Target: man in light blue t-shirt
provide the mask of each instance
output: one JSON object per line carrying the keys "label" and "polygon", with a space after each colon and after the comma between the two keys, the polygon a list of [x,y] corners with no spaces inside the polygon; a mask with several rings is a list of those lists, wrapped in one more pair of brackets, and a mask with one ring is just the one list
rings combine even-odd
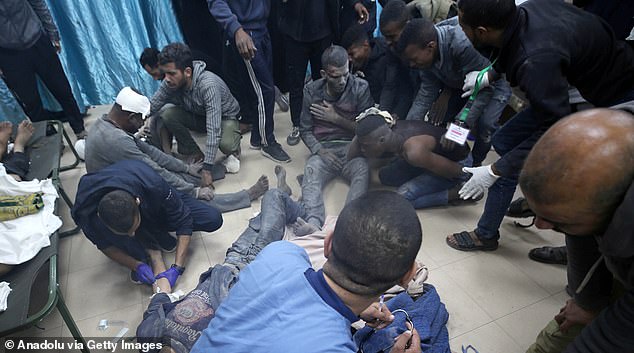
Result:
{"label": "man in light blue t-shirt", "polygon": [[[297,245],[284,241],[275,242],[264,248],[254,261],[240,272],[239,279],[193,348],[192,353],[209,352],[356,352],[357,348],[351,338],[350,324],[361,318],[371,325],[384,327],[394,318],[377,304],[380,295],[395,284],[406,285],[415,275],[417,266],[414,260],[422,242],[421,226],[415,211],[407,201],[396,193],[376,190],[351,202],[342,210],[333,232],[326,237],[324,250],[327,260],[322,270],[314,271],[306,251]],[[420,337],[413,327],[399,336],[390,352],[420,352]]]}

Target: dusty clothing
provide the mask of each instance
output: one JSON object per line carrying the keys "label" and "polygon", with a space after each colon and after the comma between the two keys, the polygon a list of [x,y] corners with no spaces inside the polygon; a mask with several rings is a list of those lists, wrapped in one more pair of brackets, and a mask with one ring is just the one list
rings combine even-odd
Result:
{"label": "dusty clothing", "polygon": [[338,114],[349,120],[353,121],[357,115],[374,104],[366,81],[360,78],[351,75],[348,79],[345,89],[339,98],[334,99],[328,96],[326,92],[326,79],[320,79],[307,84],[304,89],[304,95],[300,126],[301,138],[309,149],[312,154],[316,154],[321,148],[321,143],[328,141],[351,141],[354,136],[354,132],[328,122],[314,119],[310,111],[311,104],[318,104],[324,101],[328,102],[333,105]]}

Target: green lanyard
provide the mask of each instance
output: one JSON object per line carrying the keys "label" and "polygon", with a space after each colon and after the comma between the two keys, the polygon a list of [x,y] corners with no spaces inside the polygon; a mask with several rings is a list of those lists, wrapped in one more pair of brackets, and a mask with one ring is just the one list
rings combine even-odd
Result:
{"label": "green lanyard", "polygon": [[492,66],[497,62],[497,57],[494,61],[478,73],[474,87],[474,89],[460,115],[459,120],[461,123],[465,123],[471,107],[477,96],[479,92],[483,76],[489,72],[492,68]]}

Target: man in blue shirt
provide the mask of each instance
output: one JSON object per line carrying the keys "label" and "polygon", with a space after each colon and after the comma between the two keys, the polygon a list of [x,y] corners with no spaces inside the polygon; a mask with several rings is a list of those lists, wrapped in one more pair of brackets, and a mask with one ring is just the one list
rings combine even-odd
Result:
{"label": "man in blue shirt", "polygon": [[[154,284],[158,279],[161,290],[169,292],[185,269],[188,247],[193,231],[216,231],[222,224],[222,216],[218,210],[188,195],[174,189],[151,168],[141,161],[125,160],[111,165],[96,172],[87,174],[82,177],[78,186],[76,201],[71,213],[74,220],[82,229],[87,238],[92,242],[108,257],[131,270],[131,279],[136,283]],[[176,249],[175,263],[166,271],[161,254],[160,249],[170,250]],[[169,235],[169,231],[175,231],[177,239]],[[148,257],[152,264],[148,265]]]}
{"label": "man in blue shirt", "polygon": [[[314,271],[305,250],[289,242],[279,241],[264,248],[257,258],[240,273],[240,279],[233,287],[207,328],[192,349],[194,353],[211,351],[252,352],[356,352],[357,348],[351,339],[350,324],[358,320],[360,314],[377,301],[380,294],[395,284],[407,284],[415,274],[417,266],[414,261],[422,240],[421,226],[415,211],[407,201],[395,193],[387,191],[375,191],[367,194],[351,202],[342,210],[333,232],[326,237],[324,250],[327,260],[322,270]],[[420,352],[420,338],[414,328],[399,336],[391,352]],[[367,321],[379,316],[380,310],[365,312]]]}

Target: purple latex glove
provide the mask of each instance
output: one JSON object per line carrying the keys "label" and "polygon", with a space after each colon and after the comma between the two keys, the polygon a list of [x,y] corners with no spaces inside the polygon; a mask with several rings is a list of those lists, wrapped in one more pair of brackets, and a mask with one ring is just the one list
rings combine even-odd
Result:
{"label": "purple latex glove", "polygon": [[144,263],[140,263],[136,268],[136,273],[137,279],[143,283],[150,285],[152,285],[155,281],[154,273],[153,273],[152,269],[148,264]]}
{"label": "purple latex glove", "polygon": [[169,281],[171,287],[175,287],[174,286],[177,280],[180,275],[179,271],[175,268],[173,267],[161,273],[156,276],[156,279],[165,278]]}

